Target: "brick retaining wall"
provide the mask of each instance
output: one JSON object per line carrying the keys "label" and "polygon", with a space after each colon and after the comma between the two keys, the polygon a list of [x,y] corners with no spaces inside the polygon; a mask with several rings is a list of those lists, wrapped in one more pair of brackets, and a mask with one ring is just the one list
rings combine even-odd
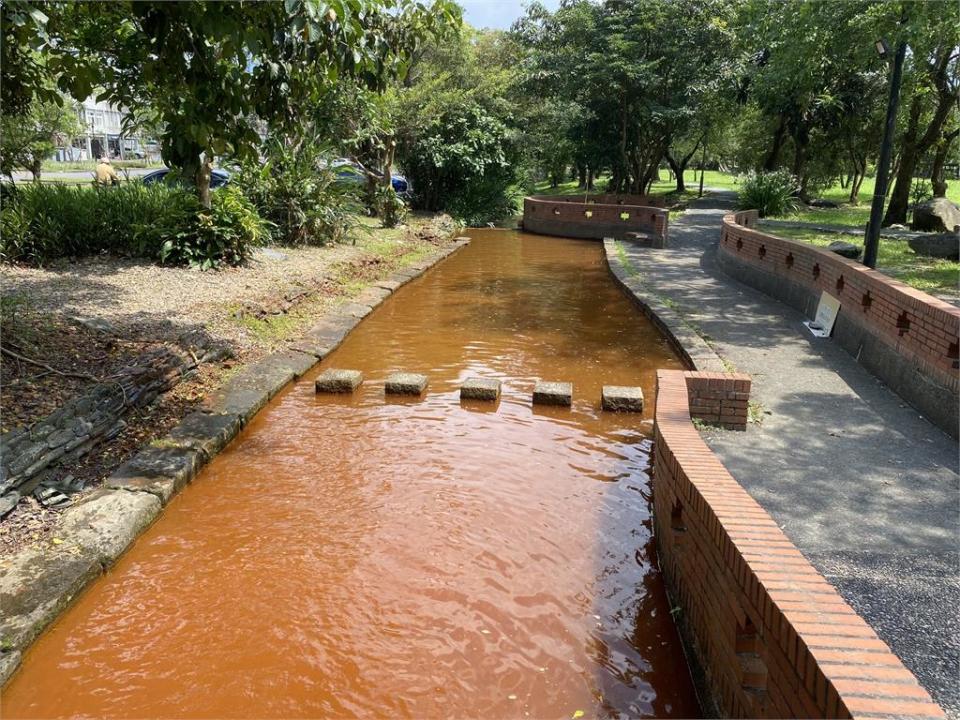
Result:
{"label": "brick retaining wall", "polygon": [[752,228],[758,217],[754,210],[724,216],[718,259],[725,272],[791,305],[813,318],[822,290],[840,299],[841,305],[832,337],[865,366],[933,422],[957,438],[960,413],[960,309],[849,259],[805,243],[777,237]]}
{"label": "brick retaining wall", "polygon": [[759,504],[735,480],[701,438],[691,421],[691,406],[703,385],[735,394],[743,391],[744,376],[659,370],[656,406],[653,496],[655,530],[662,571],[679,612],[675,615],[692,655],[701,686],[716,709],[724,717],[915,718],[944,718],[944,713],[901,662],[802,555]]}
{"label": "brick retaining wall", "polygon": [[686,372],[686,379],[690,413],[693,418],[732,430],[745,430],[748,416],[748,404],[751,385],[750,375],[713,372]]}
{"label": "brick retaining wall", "polygon": [[[524,198],[523,230],[535,233],[565,237],[593,239],[613,238],[624,239],[628,233],[636,233],[647,238],[651,245],[664,247],[668,234],[668,211],[659,207],[622,204],[603,204],[589,201],[585,203],[575,196],[552,197],[546,196],[534,196]],[[636,195],[636,200],[648,200]],[[635,196],[621,196],[626,199]]]}

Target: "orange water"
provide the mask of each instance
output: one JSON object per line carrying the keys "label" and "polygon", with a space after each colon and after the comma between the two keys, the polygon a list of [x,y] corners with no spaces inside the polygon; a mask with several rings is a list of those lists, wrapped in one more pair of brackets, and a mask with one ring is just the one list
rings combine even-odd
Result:
{"label": "orange water", "polygon": [[[34,647],[3,695],[3,717],[307,717],[360,716],[482,718],[696,716],[699,711],[656,565],[651,532],[649,466],[651,415],[600,413],[601,384],[641,385],[651,406],[656,367],[680,367],[663,339],[620,293],[606,273],[600,244],[486,230],[472,232],[475,242],[396,294],[363,322],[321,367],[359,368],[366,382],[354,397],[315,396],[311,375],[284,391],[169,507],[128,553]],[[428,373],[431,387],[421,400],[387,401],[381,386],[386,373],[397,369]],[[502,378],[505,388],[499,405],[460,405],[457,384],[470,375]],[[574,382],[573,409],[532,409],[529,400],[535,378]]]}

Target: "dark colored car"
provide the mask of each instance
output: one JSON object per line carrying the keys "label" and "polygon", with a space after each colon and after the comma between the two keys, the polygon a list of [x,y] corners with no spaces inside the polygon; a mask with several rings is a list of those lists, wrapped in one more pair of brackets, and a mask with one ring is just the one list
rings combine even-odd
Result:
{"label": "dark colored car", "polygon": [[[170,168],[163,168],[142,176],[141,182],[146,185],[150,185],[163,182],[170,171]],[[223,186],[230,180],[230,175],[226,171],[219,169],[212,169],[211,174],[210,189],[216,189]]]}
{"label": "dark colored car", "polygon": [[[359,166],[348,160],[342,159],[333,162],[331,166],[337,176],[338,181],[355,184],[362,184],[366,182],[366,176]],[[395,173],[391,173],[391,183],[394,190],[397,195],[404,198],[408,197],[411,192],[410,184],[404,176]]]}

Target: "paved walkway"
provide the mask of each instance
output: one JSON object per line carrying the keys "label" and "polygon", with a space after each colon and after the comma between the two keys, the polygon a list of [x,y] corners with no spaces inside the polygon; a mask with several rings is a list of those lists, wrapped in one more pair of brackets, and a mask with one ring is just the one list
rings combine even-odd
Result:
{"label": "paved walkway", "polygon": [[753,400],[761,404],[763,423],[751,425],[746,433],[710,431],[704,437],[733,474],[772,515],[797,546],[883,638],[953,718],[960,718],[960,487],[957,443],[923,418],[831,341],[813,339],[801,324],[803,317],[791,308],[726,276],[714,262],[722,216],[732,204],[733,194],[721,193],[697,202],[670,227],[670,248],[655,250],[625,245],[631,263],[656,292],[672,300],[680,311],[736,369],[753,375]]}

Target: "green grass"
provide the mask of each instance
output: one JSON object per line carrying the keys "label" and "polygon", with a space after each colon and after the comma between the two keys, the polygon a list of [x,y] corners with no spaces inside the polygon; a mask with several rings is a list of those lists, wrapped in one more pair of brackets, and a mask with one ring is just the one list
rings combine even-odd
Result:
{"label": "green grass", "polygon": [[[856,227],[863,230],[868,222],[876,178],[866,177],[859,191],[857,205],[848,204],[849,190],[842,188],[837,184],[817,194],[817,197],[842,204],[840,208],[813,208],[802,205],[795,211],[777,217],[776,219]],[[960,203],[960,181],[948,182],[947,198],[956,203]]]}
{"label": "green grass", "polygon": [[[97,163],[95,160],[85,161],[80,161],[60,162],[53,160],[47,160],[42,162],[41,167],[43,172],[57,172],[94,171]],[[126,168],[138,168],[159,167],[163,166],[161,162],[151,162],[146,160],[136,159],[129,160],[112,160],[111,163],[115,169]]]}
{"label": "green grass", "polygon": [[[654,182],[651,186],[651,194],[657,196],[669,196],[669,200],[680,201],[696,197],[698,192],[699,184],[699,173],[689,169],[685,175],[687,191],[681,195],[675,193],[676,182],[667,178],[667,172],[661,172],[661,180]],[[577,187],[577,181],[573,180],[562,184],[556,188],[552,188],[548,179],[534,184],[534,194],[557,195],[583,195],[584,191]],[[706,171],[704,181],[705,188],[736,189],[736,176],[717,171]],[[603,175],[596,179],[593,194],[604,193],[610,175]]]}
{"label": "green grass", "polygon": [[[951,298],[957,298],[960,285],[960,262],[926,257],[915,254],[906,241],[887,238],[880,238],[877,269],[917,289],[936,295]],[[812,230],[777,227],[766,231],[772,234],[824,247],[837,240],[851,241],[851,237],[830,233],[820,233]]]}

